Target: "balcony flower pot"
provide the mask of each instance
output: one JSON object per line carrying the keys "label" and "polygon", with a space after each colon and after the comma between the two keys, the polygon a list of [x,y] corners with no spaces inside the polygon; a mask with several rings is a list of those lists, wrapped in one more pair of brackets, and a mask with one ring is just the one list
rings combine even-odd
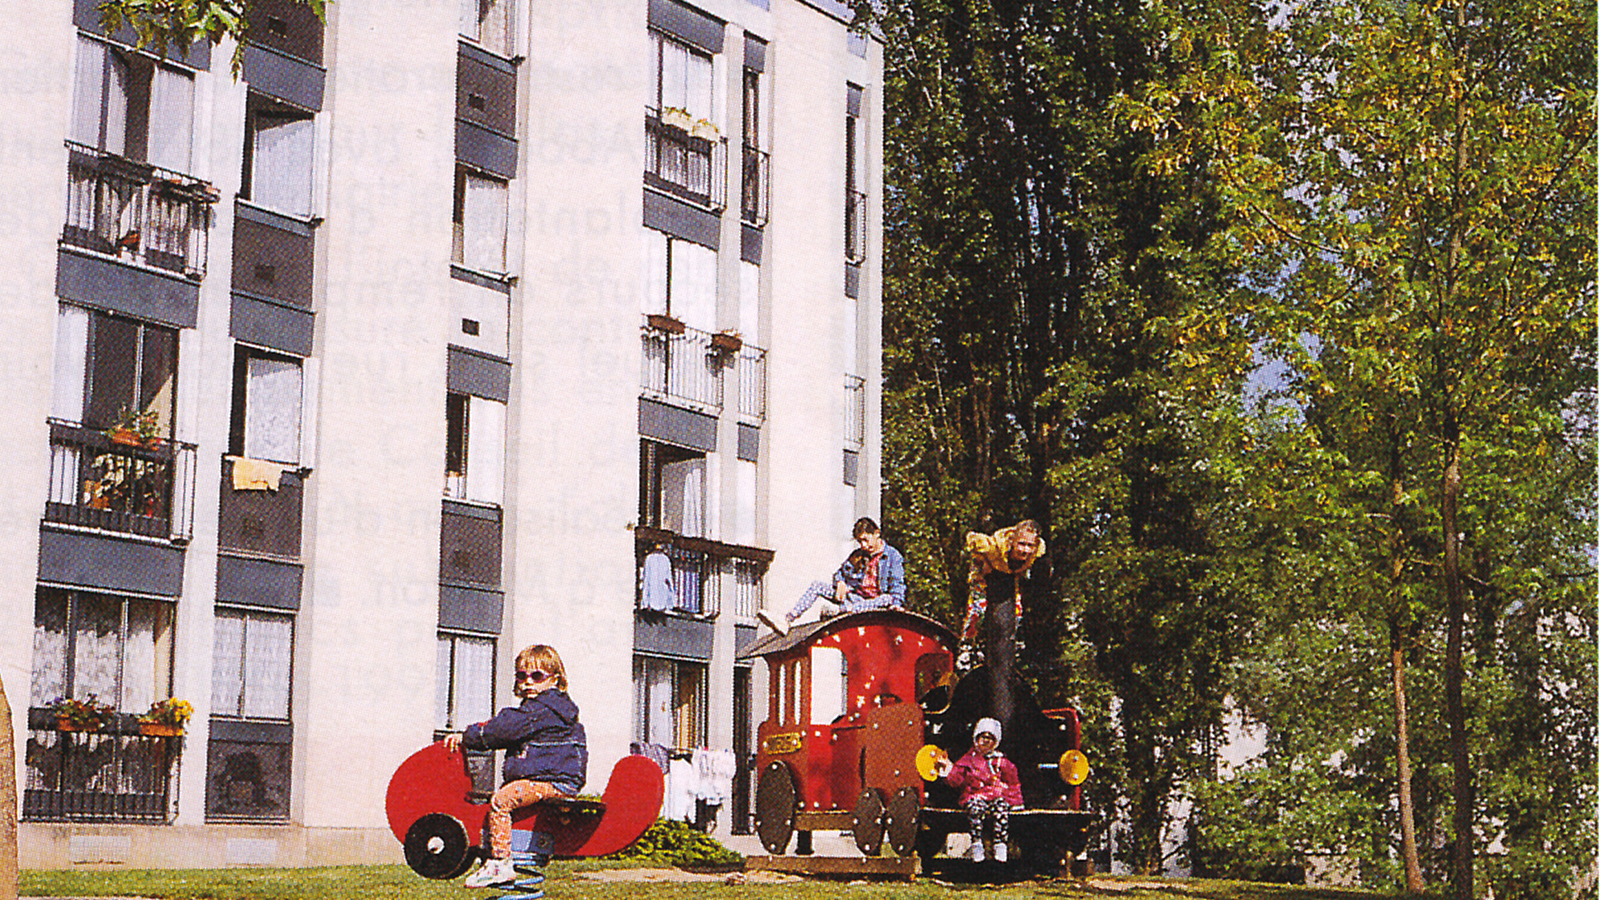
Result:
{"label": "balcony flower pot", "polygon": [[92,695],[85,700],[59,698],[48,706],[56,719],[58,731],[69,732],[96,732],[115,717],[114,707],[100,703]]}
{"label": "balcony flower pot", "polygon": [[57,730],[61,732],[97,732],[101,726],[99,722],[79,723],[66,716],[57,716]]}
{"label": "balcony flower pot", "polygon": [[142,441],[137,432],[123,428],[113,428],[106,432],[108,438],[114,443],[135,447],[142,446]]}
{"label": "balcony flower pot", "polygon": [[660,111],[660,120],[663,125],[675,128],[687,133],[694,127],[694,120],[684,108],[666,107]]}
{"label": "balcony flower pot", "polygon": [[655,330],[674,335],[682,335],[687,328],[683,322],[668,315],[656,314],[648,314],[647,319],[649,327]]}
{"label": "balcony flower pot", "polygon": [[713,123],[705,119],[698,119],[687,129],[691,136],[697,138],[709,141],[718,141],[721,137],[720,129]]}
{"label": "balcony flower pot", "polygon": [[720,332],[712,335],[710,339],[711,346],[718,351],[728,353],[737,353],[742,347],[742,339],[740,335],[734,332]]}
{"label": "balcony flower pot", "polygon": [[144,736],[165,737],[177,737],[184,735],[184,727],[180,725],[141,721],[138,723],[140,734]]}
{"label": "balcony flower pot", "polygon": [[148,711],[138,717],[139,734],[147,736],[176,737],[184,734],[186,724],[193,714],[193,707],[189,702],[173,698],[154,701]]}

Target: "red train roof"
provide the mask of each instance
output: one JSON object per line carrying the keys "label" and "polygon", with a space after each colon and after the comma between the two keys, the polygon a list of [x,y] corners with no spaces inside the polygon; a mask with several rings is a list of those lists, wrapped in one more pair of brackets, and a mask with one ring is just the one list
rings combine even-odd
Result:
{"label": "red train roof", "polygon": [[768,632],[746,651],[740,658],[747,659],[783,654],[801,647],[814,645],[834,634],[849,629],[870,625],[897,627],[928,636],[941,644],[953,654],[959,645],[956,634],[941,622],[924,615],[906,610],[890,608],[845,614],[793,627],[785,636]]}

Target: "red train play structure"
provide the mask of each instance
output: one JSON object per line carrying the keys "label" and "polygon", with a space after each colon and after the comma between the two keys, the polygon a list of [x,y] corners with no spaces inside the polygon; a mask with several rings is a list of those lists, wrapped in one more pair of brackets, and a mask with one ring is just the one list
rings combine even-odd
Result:
{"label": "red train play structure", "polygon": [[[449,879],[463,875],[484,852],[480,845],[488,810],[487,803],[472,799],[473,783],[461,751],[449,752],[441,741],[414,753],[394,772],[387,791],[386,810],[390,828],[403,845],[406,862],[415,872],[428,878]],[[518,859],[538,868],[552,857],[591,857],[617,852],[632,843],[657,819],[663,796],[663,774],[656,764],[643,756],[621,758],[613,768],[602,800],[550,800],[521,810],[513,816],[513,850]],[[538,896],[524,892],[511,896]]]}
{"label": "red train play structure", "polygon": [[[967,751],[976,720],[993,715],[989,669],[982,666],[958,677],[954,670],[957,637],[941,623],[909,611],[885,609],[840,616],[793,628],[787,635],[768,635],[751,647],[745,656],[764,658],[769,668],[769,717],[758,729],[756,831],[769,853],[783,854],[798,831],[797,853],[810,853],[810,831],[849,830],[864,855],[879,855],[885,838],[898,855],[919,854],[926,872],[950,833],[968,831],[966,813],[957,806],[955,790],[933,776],[933,761],[941,752],[953,760]],[[1041,710],[1024,683],[1013,681],[1011,714],[1001,749],[1018,767],[1026,807],[1011,814],[1012,845],[1024,866],[1041,871],[1058,871],[1068,856],[1083,852],[1093,815],[1083,809],[1081,785],[1089,770],[1081,750],[1078,711],[1071,708]]]}

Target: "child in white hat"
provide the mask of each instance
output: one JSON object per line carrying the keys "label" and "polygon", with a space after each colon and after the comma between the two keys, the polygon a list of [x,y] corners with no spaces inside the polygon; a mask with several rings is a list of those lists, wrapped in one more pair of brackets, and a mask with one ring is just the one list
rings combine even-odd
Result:
{"label": "child in white hat", "polygon": [[968,812],[972,839],[969,857],[978,863],[992,857],[996,862],[1006,862],[1010,809],[1022,807],[1023,801],[1017,768],[997,750],[1001,737],[1001,724],[993,718],[982,718],[974,726],[972,748],[953,765],[946,761],[939,763],[938,772],[951,785],[961,790],[960,803]]}

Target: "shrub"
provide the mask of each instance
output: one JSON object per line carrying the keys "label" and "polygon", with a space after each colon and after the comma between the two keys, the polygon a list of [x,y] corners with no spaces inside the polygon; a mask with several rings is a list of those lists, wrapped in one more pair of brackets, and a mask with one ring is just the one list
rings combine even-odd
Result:
{"label": "shrub", "polygon": [[627,848],[606,858],[617,860],[627,860],[687,868],[726,867],[742,863],[744,857],[681,820],[658,819],[640,838]]}

